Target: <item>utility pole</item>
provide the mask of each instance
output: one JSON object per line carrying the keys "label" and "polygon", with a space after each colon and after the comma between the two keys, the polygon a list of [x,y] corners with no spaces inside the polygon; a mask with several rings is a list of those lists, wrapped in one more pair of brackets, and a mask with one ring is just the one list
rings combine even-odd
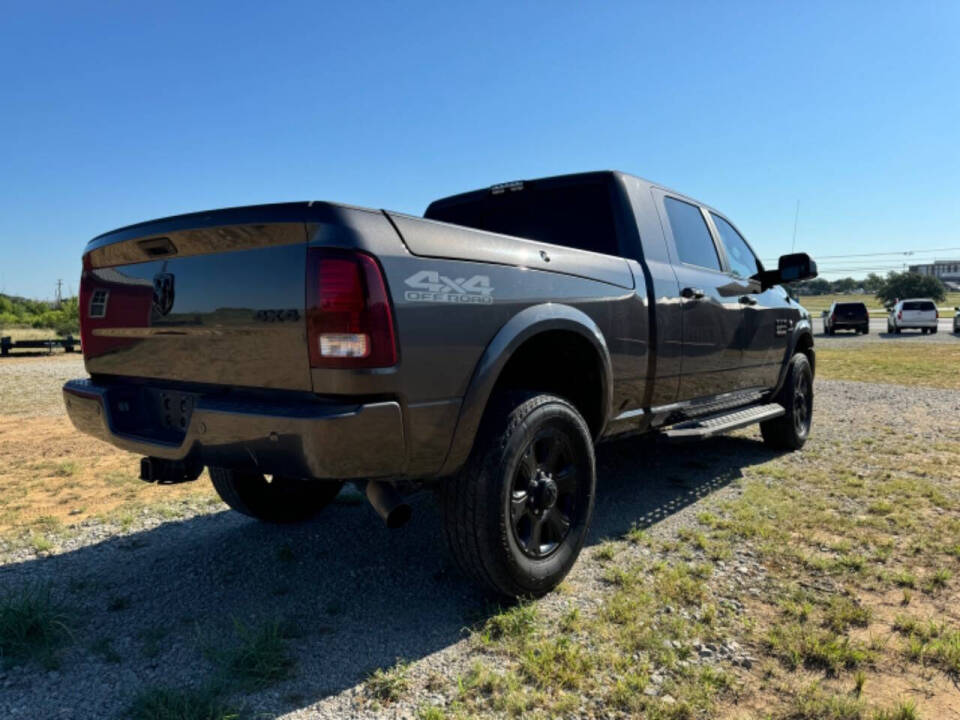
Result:
{"label": "utility pole", "polygon": [[800,202],[798,198],[796,205],[795,218],[793,233],[793,238],[791,248],[791,253],[794,252],[797,234],[798,223]]}
{"label": "utility pole", "polygon": [[55,305],[57,309],[60,309],[62,305],[62,288],[63,280],[58,278],[55,300]]}

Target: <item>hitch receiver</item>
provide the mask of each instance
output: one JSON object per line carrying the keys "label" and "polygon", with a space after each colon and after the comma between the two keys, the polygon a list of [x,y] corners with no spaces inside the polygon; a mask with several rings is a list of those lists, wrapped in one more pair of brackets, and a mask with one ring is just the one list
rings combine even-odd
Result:
{"label": "hitch receiver", "polygon": [[146,482],[156,482],[160,484],[174,484],[196,480],[203,470],[203,465],[195,460],[170,460],[153,457],[143,457],[140,464],[140,479]]}

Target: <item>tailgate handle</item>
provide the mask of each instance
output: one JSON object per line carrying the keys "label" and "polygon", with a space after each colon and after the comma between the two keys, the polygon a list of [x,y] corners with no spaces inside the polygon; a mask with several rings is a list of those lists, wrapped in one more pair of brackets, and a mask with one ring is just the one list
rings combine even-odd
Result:
{"label": "tailgate handle", "polygon": [[161,257],[177,254],[177,249],[169,238],[165,237],[160,237],[137,241],[139,246],[149,257]]}
{"label": "tailgate handle", "polygon": [[704,297],[705,293],[702,289],[698,288],[690,287],[686,287],[682,289],[681,294],[685,299],[700,299]]}
{"label": "tailgate handle", "polygon": [[739,298],[739,303],[750,306],[756,306],[758,301],[753,297],[749,295],[744,295]]}

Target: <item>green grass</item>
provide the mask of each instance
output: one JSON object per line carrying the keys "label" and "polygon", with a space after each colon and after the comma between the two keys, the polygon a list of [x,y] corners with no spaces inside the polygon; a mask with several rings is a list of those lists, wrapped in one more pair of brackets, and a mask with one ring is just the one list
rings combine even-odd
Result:
{"label": "green grass", "polygon": [[124,717],[130,720],[232,720],[239,717],[239,713],[225,701],[222,689],[213,685],[193,689],[177,689],[158,687],[149,688],[140,692],[125,713]]}
{"label": "green grass", "polygon": [[817,344],[817,378],[924,386],[949,389],[960,389],[960,343],[947,343],[897,344],[890,341],[842,346]]}
{"label": "green grass", "polygon": [[72,637],[67,610],[51,596],[50,588],[34,586],[10,591],[0,599],[0,662],[6,666],[35,661],[47,667],[56,667],[58,663],[57,652]]}
{"label": "green grass", "polygon": [[408,675],[409,663],[399,659],[392,667],[385,669],[379,668],[370,674],[365,683],[366,688],[371,697],[384,704],[395,702],[407,693],[410,687],[410,683]]}
{"label": "green grass", "polygon": [[289,631],[282,621],[271,621],[252,629],[238,622],[235,626],[236,637],[233,646],[217,654],[220,664],[229,680],[240,688],[249,691],[260,690],[286,679],[292,675],[295,663],[289,649]]}

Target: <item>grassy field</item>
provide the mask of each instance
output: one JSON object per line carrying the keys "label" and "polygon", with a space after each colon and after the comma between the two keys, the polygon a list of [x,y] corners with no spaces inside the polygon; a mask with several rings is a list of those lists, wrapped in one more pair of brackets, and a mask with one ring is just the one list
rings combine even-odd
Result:
{"label": "grassy field", "polygon": [[[918,404],[905,416],[915,428],[937,428],[943,436],[931,441],[920,430],[910,435],[882,420],[864,415],[850,432],[809,444],[802,453],[781,455],[744,469],[735,498],[705,502],[698,515],[699,527],[682,530],[674,540],[652,539],[640,529],[604,543],[581,561],[600,564],[609,587],[597,604],[582,605],[569,590],[557,610],[542,602],[519,605],[491,618],[473,632],[477,661],[456,683],[455,702],[444,707],[421,707],[420,718],[592,716],[597,711],[613,716],[679,720],[708,717],[795,720],[904,720],[957,717],[960,670],[960,617],[955,601],[960,585],[960,423],[957,418],[933,414]],[[732,646],[750,650],[748,663],[707,665],[690,661]],[[730,568],[756,559],[762,567],[759,578],[746,568]],[[400,679],[405,669],[400,666],[391,671]]]}
{"label": "grassy field", "polygon": [[[870,294],[859,295],[845,294],[827,294],[816,296],[799,296],[799,301],[805,308],[815,315],[819,315],[822,310],[828,309],[833,302],[862,302],[866,304],[870,312],[876,316],[885,313],[883,306],[877,298]],[[954,307],[960,306],[960,292],[952,292],[947,294],[946,300],[938,304],[942,318],[946,312],[952,317]]]}
{"label": "grassy field", "polygon": [[955,389],[960,389],[960,344],[929,343],[921,345],[898,345],[891,343],[864,343],[859,345],[829,346],[817,345],[817,375],[825,379],[850,380],[866,382],[889,383]]}
{"label": "grassy field", "polygon": [[[731,484],[735,491],[700,501],[695,526],[654,536],[641,526],[586,550],[580,560],[602,584],[588,593],[571,578],[546,599],[507,607],[467,630],[470,664],[460,674],[423,677],[407,662],[372,670],[363,690],[370,714],[386,712],[401,702],[416,701],[419,720],[458,718],[642,717],[657,720],[705,718],[784,720],[905,720],[959,716],[960,651],[960,417],[919,402],[894,417],[864,413],[821,421],[802,453],[770,455],[743,467]],[[79,435],[63,416],[0,418],[0,536],[26,541],[39,551],[52,550],[75,522],[97,516],[131,527],[145,508],[166,507],[169,518],[204,505],[222,508],[206,482],[164,488],[136,481],[136,457]],[[960,389],[960,348],[950,344],[897,345],[881,344],[818,348],[818,378]],[[42,597],[25,594],[0,600],[0,654],[39,661],[69,641],[59,610]],[[294,643],[277,626],[246,630],[238,647],[219,647],[213,657],[232,674],[229,697],[243,696],[233,685],[261,690],[294,673]],[[159,720],[192,717],[226,720],[234,711],[217,685],[191,691],[149,690],[136,699],[129,716]],[[737,455],[737,442],[751,453],[758,433],[751,427],[722,442],[720,452]],[[21,633],[25,616],[42,632]],[[738,661],[703,662],[703,658],[729,658],[734,647]]]}
{"label": "grassy field", "polygon": [[4,328],[0,329],[0,336],[10,336],[14,342],[22,340],[54,339],[58,338],[54,330],[46,328],[24,328],[15,327],[11,328]]}

